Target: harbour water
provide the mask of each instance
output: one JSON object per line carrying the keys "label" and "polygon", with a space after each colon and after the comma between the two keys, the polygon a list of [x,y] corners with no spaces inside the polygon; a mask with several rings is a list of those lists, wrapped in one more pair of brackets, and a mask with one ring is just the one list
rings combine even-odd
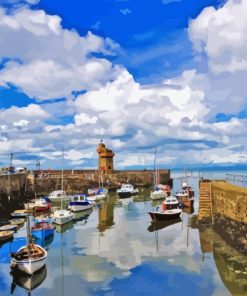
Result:
{"label": "harbour water", "polygon": [[[224,241],[209,228],[202,231],[190,226],[190,217],[198,212],[198,173],[189,174],[188,182],[195,190],[195,197],[194,214],[187,210],[182,213],[181,220],[177,220],[172,223],[153,225],[147,212],[157,205],[149,200],[150,189],[140,189],[140,194],[137,198],[120,200],[113,194],[107,200],[86,213],[76,214],[76,219],[71,223],[62,226],[56,226],[55,236],[45,243],[48,254],[46,267],[30,278],[10,273],[10,253],[16,251],[21,245],[25,243],[26,229],[24,224],[15,234],[14,240],[0,245],[0,295],[53,295],[150,295],[195,295],[208,296],[247,295],[247,257],[235,251]],[[180,187],[180,178],[184,173],[178,172],[173,174],[174,180],[174,191]],[[216,173],[208,172],[203,177],[225,179],[225,172]]]}

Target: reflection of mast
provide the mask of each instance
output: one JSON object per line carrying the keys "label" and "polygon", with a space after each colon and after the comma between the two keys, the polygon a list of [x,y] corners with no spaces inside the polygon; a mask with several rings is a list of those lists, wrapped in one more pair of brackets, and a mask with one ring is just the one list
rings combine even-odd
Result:
{"label": "reflection of mast", "polygon": [[63,261],[63,235],[61,232],[61,267],[62,275],[62,279],[61,284],[62,282],[62,288],[61,286],[62,290],[62,296],[64,295],[64,276]]}

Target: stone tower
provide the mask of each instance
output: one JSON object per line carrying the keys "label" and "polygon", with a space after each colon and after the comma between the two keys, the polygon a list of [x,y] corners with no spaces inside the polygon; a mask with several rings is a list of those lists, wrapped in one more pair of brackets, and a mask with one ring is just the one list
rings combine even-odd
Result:
{"label": "stone tower", "polygon": [[115,154],[114,155],[113,151],[105,147],[105,144],[103,144],[102,139],[97,149],[98,155],[99,155],[98,168],[102,173],[112,173],[114,169],[113,162],[113,158]]}

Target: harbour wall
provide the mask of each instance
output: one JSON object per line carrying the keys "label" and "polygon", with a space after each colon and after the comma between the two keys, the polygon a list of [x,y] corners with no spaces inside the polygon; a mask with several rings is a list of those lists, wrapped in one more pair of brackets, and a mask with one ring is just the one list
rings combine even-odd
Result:
{"label": "harbour wall", "polygon": [[198,219],[199,225],[203,225],[205,221],[212,224],[215,231],[235,249],[247,255],[247,235],[246,237],[247,229],[247,189],[229,183],[225,181],[207,180],[200,181],[200,191],[199,208]]}
{"label": "harbour wall", "polygon": [[[0,176],[0,210],[13,209],[19,208],[19,204],[25,200],[33,198],[34,194],[41,195],[47,195],[52,191],[61,189],[62,185],[62,170],[44,170],[42,171],[24,172],[19,174],[3,175]],[[148,186],[152,185],[154,172],[151,170],[135,170],[115,171],[111,174],[105,174],[101,175],[98,170],[63,170],[63,187],[67,194],[80,193],[86,193],[88,188],[99,187],[99,179],[104,186],[108,185],[109,190],[116,190],[122,183],[129,182],[136,186]],[[171,183],[170,176],[170,170],[160,170],[159,174],[160,176],[160,183]]]}
{"label": "harbour wall", "polygon": [[243,253],[247,254],[247,189],[231,184],[227,182],[212,182],[211,188],[212,194],[212,209],[214,229],[219,233],[224,240],[225,240],[236,249]]}

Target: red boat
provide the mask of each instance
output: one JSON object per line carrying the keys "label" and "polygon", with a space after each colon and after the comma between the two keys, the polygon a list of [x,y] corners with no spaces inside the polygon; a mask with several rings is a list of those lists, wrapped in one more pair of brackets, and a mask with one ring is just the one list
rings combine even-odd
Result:
{"label": "red boat", "polygon": [[45,199],[41,198],[35,201],[35,211],[47,211],[51,209],[51,203],[47,202]]}

